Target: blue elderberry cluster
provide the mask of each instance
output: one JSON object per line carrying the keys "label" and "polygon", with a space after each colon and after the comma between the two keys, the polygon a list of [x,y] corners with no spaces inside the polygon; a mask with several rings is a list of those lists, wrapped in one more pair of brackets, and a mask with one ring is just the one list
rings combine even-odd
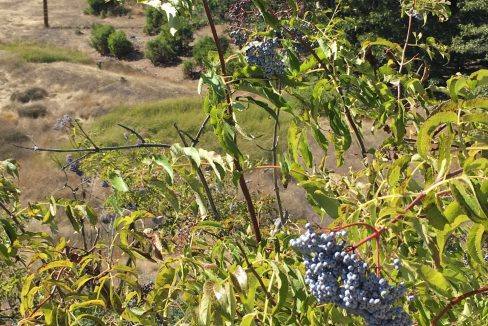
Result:
{"label": "blue elderberry cluster", "polygon": [[260,67],[264,71],[265,75],[269,77],[274,76],[280,76],[284,75],[285,71],[285,66],[278,51],[280,44],[277,38],[269,39],[260,42],[256,41],[249,43],[245,52],[248,63]]}
{"label": "blue elderberry cluster", "polygon": [[70,171],[81,177],[85,174],[84,173],[80,168],[80,162],[76,160],[75,161],[71,155],[67,155],[66,160],[66,161],[69,166]]}
{"label": "blue elderberry cluster", "polygon": [[293,49],[298,53],[302,55],[310,55],[309,51],[317,46],[316,42],[312,42],[308,39],[307,35],[313,35],[313,29],[310,23],[302,21],[297,24],[297,25],[288,29],[293,41]]}
{"label": "blue elderberry cluster", "polygon": [[229,33],[233,43],[239,47],[243,47],[246,43],[248,39],[248,35],[244,30],[238,29],[239,30],[234,30]]}
{"label": "blue elderberry cluster", "polygon": [[315,233],[311,225],[307,224],[305,233],[289,243],[303,255],[306,269],[305,279],[311,292],[320,303],[331,303],[345,309],[350,313],[362,317],[369,326],[387,325],[392,326],[403,326],[412,325],[411,319],[403,309],[395,304],[398,300],[405,295],[406,290],[404,286],[392,286],[384,279],[377,276],[368,270],[368,265],[353,253],[346,252],[346,242],[341,239],[347,234],[344,230],[337,233],[319,234]]}

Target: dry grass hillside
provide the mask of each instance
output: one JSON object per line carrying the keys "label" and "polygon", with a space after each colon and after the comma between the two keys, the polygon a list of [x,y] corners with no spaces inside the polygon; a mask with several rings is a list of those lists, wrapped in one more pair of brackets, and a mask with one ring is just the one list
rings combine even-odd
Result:
{"label": "dry grass hillside", "polygon": [[[49,0],[50,29],[43,28],[42,2],[37,0],[0,0],[0,92],[0,159],[12,157],[20,160],[22,170],[21,181],[24,201],[45,198],[52,194],[67,193],[65,176],[55,166],[50,155],[33,153],[16,149],[12,143],[55,147],[65,144],[67,137],[52,128],[57,120],[65,114],[81,119],[87,126],[96,128],[102,125],[106,130],[96,130],[104,141],[118,133],[106,123],[115,125],[119,119],[130,125],[136,125],[144,131],[158,130],[150,136],[174,139],[160,131],[177,119],[183,127],[196,128],[200,122],[198,113],[191,114],[193,121],[186,112],[169,111],[163,109],[169,102],[157,102],[164,99],[181,100],[185,98],[195,102],[197,82],[185,80],[180,66],[170,67],[155,67],[140,55],[127,62],[100,56],[89,44],[91,24],[103,22],[125,31],[138,51],[142,51],[149,37],[143,34],[144,19],[143,10],[139,5],[132,5],[129,16],[102,18],[83,14],[86,4],[86,0]],[[314,215],[310,208],[304,204],[304,193],[292,184],[283,194],[285,205],[294,215]],[[251,190],[273,194],[271,170],[259,170],[248,174]],[[358,168],[361,164],[358,147],[354,147],[347,155],[345,167],[337,168],[332,154],[327,160],[327,166],[339,173],[347,173],[350,167]],[[242,118],[252,128],[269,128],[263,117],[252,112]],[[379,141],[377,137],[366,135],[366,140],[371,147]],[[197,32],[196,37],[208,34],[205,29]],[[146,127],[144,120],[151,119]],[[199,112],[199,107],[195,104],[195,111]]]}

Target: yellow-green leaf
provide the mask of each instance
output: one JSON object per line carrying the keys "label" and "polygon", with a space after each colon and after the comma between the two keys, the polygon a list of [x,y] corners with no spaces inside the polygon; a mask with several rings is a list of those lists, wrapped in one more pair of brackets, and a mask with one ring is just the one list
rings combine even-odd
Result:
{"label": "yellow-green leaf", "polygon": [[483,235],[485,231],[485,227],[481,224],[475,224],[470,230],[467,237],[466,247],[469,254],[477,263],[482,264],[484,263],[484,257],[482,249],[482,243]]}
{"label": "yellow-green leaf", "polygon": [[436,127],[444,123],[453,123],[457,122],[457,117],[456,113],[452,112],[439,112],[428,119],[421,125],[420,130],[418,136],[417,145],[419,154],[424,158],[427,158],[430,149],[431,143],[431,134]]}
{"label": "yellow-green leaf", "polygon": [[426,265],[422,265],[420,268],[420,274],[433,290],[434,290],[440,294],[445,296],[449,296],[451,286],[449,282],[442,273]]}

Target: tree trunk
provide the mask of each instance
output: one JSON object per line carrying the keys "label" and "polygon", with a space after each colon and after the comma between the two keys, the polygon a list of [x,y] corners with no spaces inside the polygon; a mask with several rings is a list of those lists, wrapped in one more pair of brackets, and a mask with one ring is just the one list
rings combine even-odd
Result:
{"label": "tree trunk", "polygon": [[44,21],[44,25],[47,29],[49,26],[48,9],[48,0],[43,0],[43,7]]}

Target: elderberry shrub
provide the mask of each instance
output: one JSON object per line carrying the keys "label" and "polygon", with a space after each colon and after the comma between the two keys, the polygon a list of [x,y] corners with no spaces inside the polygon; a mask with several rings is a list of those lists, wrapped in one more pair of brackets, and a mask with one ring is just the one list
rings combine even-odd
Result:
{"label": "elderberry shrub", "polygon": [[248,44],[245,52],[248,63],[259,67],[263,70],[266,77],[273,77],[280,76],[284,75],[285,71],[285,66],[283,62],[280,58],[278,51],[280,45],[277,37],[272,39],[268,39],[261,42],[257,41],[254,41]]}
{"label": "elderberry shrub", "polygon": [[320,303],[331,303],[343,308],[350,313],[362,317],[368,326],[378,326],[382,325],[397,326],[412,325],[412,321],[403,309],[395,304],[398,300],[405,295],[406,290],[403,284],[397,287],[389,285],[386,280],[377,276],[368,270],[368,265],[354,254],[346,251],[346,243],[341,239],[346,236],[346,231],[333,232],[326,234],[316,234],[311,226],[307,224],[305,233],[298,238],[291,241],[290,245],[300,252],[303,256],[306,269],[305,279],[311,292]]}

